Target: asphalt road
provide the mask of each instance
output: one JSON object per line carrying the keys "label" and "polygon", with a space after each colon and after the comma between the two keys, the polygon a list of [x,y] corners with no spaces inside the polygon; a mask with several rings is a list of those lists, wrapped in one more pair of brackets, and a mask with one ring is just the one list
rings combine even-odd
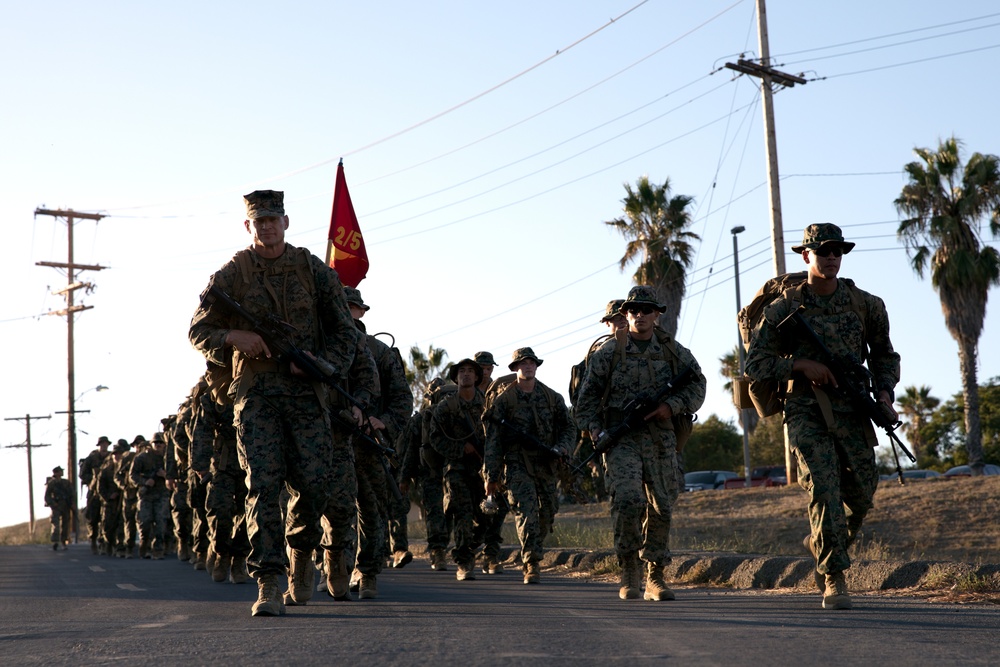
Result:
{"label": "asphalt road", "polygon": [[178,561],[123,560],[89,554],[89,545],[79,544],[59,553],[42,546],[0,547],[0,665],[106,664],[187,665],[226,663],[235,666],[266,664],[433,665],[505,665],[672,664],[905,665],[1000,664],[1000,606],[930,604],[919,600],[857,595],[853,611],[824,612],[818,595],[718,589],[678,588],[676,602],[619,601],[615,584],[589,582],[543,571],[541,586],[524,586],[517,571],[457,583],[452,572],[431,572],[426,560],[416,560],[402,570],[387,570],[379,579],[379,600],[338,603],[319,591],[307,607],[289,607],[286,617],[251,618],[250,605],[256,598],[256,584],[216,584],[206,574]]}

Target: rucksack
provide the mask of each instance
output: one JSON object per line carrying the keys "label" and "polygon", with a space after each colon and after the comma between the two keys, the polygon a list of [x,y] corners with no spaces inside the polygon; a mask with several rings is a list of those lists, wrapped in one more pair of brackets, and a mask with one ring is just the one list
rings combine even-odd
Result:
{"label": "rucksack", "polygon": [[[759,324],[767,307],[779,297],[789,298],[795,309],[803,302],[802,289],[808,279],[805,271],[783,274],[769,280],[759,289],[750,303],[739,311],[737,318],[744,351],[749,351],[754,332]],[[755,381],[744,375],[733,380],[734,401],[738,409],[755,409],[760,417],[768,417],[782,412],[787,388],[787,384],[774,380]],[[864,328],[867,310],[863,296],[850,279],[840,278],[847,288],[850,296],[850,310],[857,313]]]}

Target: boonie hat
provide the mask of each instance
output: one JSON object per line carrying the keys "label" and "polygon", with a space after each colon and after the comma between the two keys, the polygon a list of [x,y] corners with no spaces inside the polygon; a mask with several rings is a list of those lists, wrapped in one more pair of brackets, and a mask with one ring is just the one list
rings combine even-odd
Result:
{"label": "boonie hat", "polygon": [[263,217],[280,217],[285,215],[283,204],[283,192],[271,190],[258,190],[243,196],[246,207],[247,218],[251,220]]}
{"label": "boonie hat", "polygon": [[620,311],[621,307],[625,300],[623,299],[616,299],[609,302],[606,307],[606,313],[600,320],[602,323],[607,322],[614,318],[617,315],[621,314]]}
{"label": "boonie hat", "polygon": [[791,248],[792,252],[800,254],[805,250],[815,250],[827,244],[833,243],[841,246],[845,255],[849,253],[856,243],[845,241],[841,229],[832,223],[815,223],[807,226],[804,231],[802,244]]}
{"label": "boonie hat", "polygon": [[64,470],[61,466],[57,466],[52,469],[52,473],[54,474],[58,473],[60,474],[64,472]]}
{"label": "boonie hat", "polygon": [[479,363],[477,363],[473,358],[464,358],[450,367],[448,373],[449,379],[453,382],[457,382],[457,377],[459,369],[463,366],[469,366],[474,368],[476,376],[476,383],[477,385],[481,383],[483,379],[483,370]]}
{"label": "boonie hat", "polygon": [[162,432],[156,432],[150,440],[150,443],[154,444],[158,443],[165,444],[164,436]]}
{"label": "boonie hat", "polygon": [[473,358],[476,363],[482,365],[490,365],[495,366],[499,365],[495,361],[492,353],[487,351],[480,351],[476,352]]}
{"label": "boonie hat", "polygon": [[620,311],[623,313],[627,312],[634,305],[648,305],[661,312],[665,312],[666,306],[657,301],[657,296],[654,288],[647,286],[634,286],[629,292],[627,297],[620,306]]}
{"label": "boonie hat", "polygon": [[518,364],[525,359],[533,359],[536,363],[537,366],[542,366],[543,360],[537,357],[530,347],[516,349],[512,356],[512,362],[508,366],[509,370],[513,371]]}
{"label": "boonie hat", "polygon": [[112,444],[110,440],[107,436],[100,436],[97,442],[97,445],[105,444],[110,445]]}
{"label": "boonie hat", "polygon": [[356,288],[344,286],[344,290],[346,299],[349,304],[353,304],[361,308],[365,311],[370,310],[370,307],[364,303],[360,291]]}

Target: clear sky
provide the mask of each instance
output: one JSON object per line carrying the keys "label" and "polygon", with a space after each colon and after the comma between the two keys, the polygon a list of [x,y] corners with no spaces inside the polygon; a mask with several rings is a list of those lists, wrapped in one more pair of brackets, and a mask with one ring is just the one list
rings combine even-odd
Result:
{"label": "clear sky", "polygon": [[[34,499],[42,518],[42,485],[51,468],[66,461],[66,383],[66,320],[43,314],[63,308],[64,273],[35,263],[67,261],[65,221],[32,214],[38,206],[104,213],[107,218],[75,225],[75,260],[110,268],[81,275],[95,290],[76,299],[93,308],[76,315],[76,387],[80,458],[99,437],[149,437],[185,397],[205,365],[185,337],[199,295],[211,273],[247,242],[242,195],[254,189],[284,189],[290,242],[324,254],[337,159],[342,156],[372,267],[360,289],[372,308],[365,319],[371,332],[391,331],[405,357],[411,345],[444,347],[454,361],[484,348],[506,361],[516,347],[530,345],[545,360],[538,378],[565,393],[571,367],[604,330],[598,321],[607,300],[626,295],[634,267],[618,271],[625,242],[601,222],[620,215],[624,184],[645,175],[695,199],[693,230],[700,235],[677,338],[694,351],[710,381],[704,416],[736,417],[716,361],[737,342],[731,229],[739,224],[742,303],[772,274],[764,142],[758,82],[721,67],[741,56],[759,56],[753,0],[611,0],[485,3],[471,2],[211,2],[19,2],[6,8],[0,27],[3,93],[0,108],[0,189],[8,254],[0,269],[3,294],[0,335],[8,354],[0,388],[0,417],[53,416],[32,423],[32,441],[52,446],[34,450]],[[769,0],[770,50],[777,68],[810,80],[774,95],[787,253],[808,222],[834,221],[859,247],[845,259],[842,274],[885,299],[903,364],[902,386],[926,384],[943,400],[961,389],[956,345],[946,331],[935,291],[914,275],[895,233],[899,218],[894,208],[913,149],[955,134],[970,151],[998,153],[994,72],[1000,59],[1000,8],[993,0],[811,3]],[[0,526],[28,519],[25,449],[0,452]],[[980,346],[980,381],[1000,374],[1000,316],[991,302]],[[24,422],[2,421],[0,446],[24,442]],[[786,253],[790,271],[802,260]]]}

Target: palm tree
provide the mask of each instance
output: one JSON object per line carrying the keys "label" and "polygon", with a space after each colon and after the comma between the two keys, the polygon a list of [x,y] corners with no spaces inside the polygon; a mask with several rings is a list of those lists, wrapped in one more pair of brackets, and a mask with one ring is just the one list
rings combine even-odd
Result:
{"label": "palm tree", "polygon": [[449,356],[444,349],[429,345],[426,355],[418,346],[412,346],[409,351],[410,361],[405,368],[406,378],[414,395],[414,407],[419,409],[425,392],[433,379],[446,377],[445,359]]}
{"label": "palm tree", "polygon": [[901,428],[915,451],[918,458],[926,460],[936,458],[936,444],[926,442],[921,431],[935,410],[940,404],[940,399],[930,395],[930,387],[922,386],[918,388],[914,386],[906,386],[904,394],[897,399],[901,414],[906,417],[908,421],[904,422]]}
{"label": "palm tree", "polygon": [[633,276],[634,284],[654,286],[658,298],[666,307],[666,311],[659,319],[659,325],[673,337],[676,332],[682,299],[685,293],[685,274],[692,261],[693,248],[689,241],[700,237],[686,229],[691,223],[691,214],[688,208],[694,198],[686,195],[670,196],[670,184],[667,178],[661,187],[650,183],[648,176],[644,175],[637,182],[634,190],[629,183],[624,184],[627,195],[623,200],[624,216],[605,222],[619,231],[628,242],[625,253],[619,263],[622,272],[631,261],[638,259],[639,264]]}
{"label": "palm tree", "polygon": [[914,271],[923,279],[925,268],[930,265],[932,285],[938,292],[947,329],[958,343],[965,409],[966,446],[973,475],[981,474],[984,463],[982,444],[977,377],[977,345],[982,332],[989,286],[1000,284],[1000,252],[981,241],[983,219],[988,218],[988,231],[993,238],[1000,236],[1000,160],[997,156],[973,153],[963,170],[959,142],[953,137],[940,143],[936,152],[926,148],[914,149],[922,162],[914,161],[903,167],[910,179],[894,203],[901,216],[906,216],[900,223],[897,234],[905,243]]}
{"label": "palm tree", "polygon": [[[732,351],[719,358],[720,368],[719,374],[725,381],[723,386],[723,390],[729,393],[733,400],[734,406],[736,405],[736,399],[733,393],[733,379],[740,377],[739,366],[738,348],[734,348]],[[748,434],[753,434],[759,421],[758,413],[753,409],[749,409],[743,410],[737,409],[739,422],[741,426],[746,428]],[[746,416],[746,423],[744,423],[744,416]]]}

